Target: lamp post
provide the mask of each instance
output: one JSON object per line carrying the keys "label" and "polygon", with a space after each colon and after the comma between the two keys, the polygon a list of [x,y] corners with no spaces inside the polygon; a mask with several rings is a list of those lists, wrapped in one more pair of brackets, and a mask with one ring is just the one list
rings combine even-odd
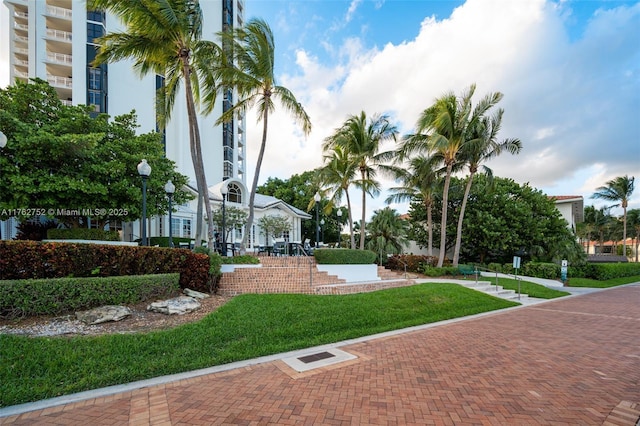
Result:
{"label": "lamp post", "polygon": [[222,202],[222,237],[222,250],[221,256],[227,256],[226,233],[226,199],[228,192],[228,186],[224,182],[221,188]]}
{"label": "lamp post", "polygon": [[324,235],[325,227],[324,229],[325,221],[324,219],[321,219],[320,223],[321,229],[321,234],[323,243],[324,241]]}
{"label": "lamp post", "polygon": [[319,239],[319,212],[318,207],[319,209],[319,203],[321,199],[320,193],[316,192],[314,196],[315,205],[316,217],[316,247],[318,247]]}
{"label": "lamp post", "polygon": [[172,237],[172,233],[173,229],[172,224],[172,198],[175,191],[175,186],[170,179],[168,180],[164,187],[164,189],[168,197],[169,203],[169,247],[172,248],[174,247]]}
{"label": "lamp post", "polygon": [[142,242],[141,240],[143,246],[149,245],[148,244],[146,232],[146,183],[149,176],[151,172],[151,168],[146,159],[142,159],[142,161],[137,165],[137,169],[140,176],[142,180]]}
{"label": "lamp post", "polygon": [[[3,149],[7,144],[7,139],[6,135],[2,132],[0,130],[0,149]],[[2,225],[0,222],[0,242],[2,239]]]}
{"label": "lamp post", "polygon": [[339,233],[338,234],[338,247],[341,247],[341,232],[342,226],[341,222],[342,212],[341,208],[338,208],[337,212],[338,222]]}

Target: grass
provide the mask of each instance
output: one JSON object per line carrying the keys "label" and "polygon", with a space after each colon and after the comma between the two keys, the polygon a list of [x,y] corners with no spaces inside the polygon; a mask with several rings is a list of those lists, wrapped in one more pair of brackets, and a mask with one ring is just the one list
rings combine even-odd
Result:
{"label": "grass", "polygon": [[569,278],[569,285],[572,287],[580,287],[603,288],[607,288],[627,284],[636,282],[640,282],[640,276],[633,276],[629,277],[616,278],[604,281],[597,280],[585,278]]}
{"label": "grass", "polygon": [[[545,286],[522,280],[520,283],[520,290],[522,294],[527,294],[528,296],[536,298],[549,299],[570,295],[570,293],[549,288]],[[519,280],[501,277],[498,280],[498,285],[504,287],[502,288],[518,291],[518,281]],[[482,277],[482,281],[488,281],[495,285],[496,278]]]}
{"label": "grass", "polygon": [[423,284],[414,286],[360,294],[337,296],[320,296],[289,294],[245,295],[239,296],[198,322],[167,330],[143,334],[111,335],[66,338],[62,337],[32,337],[0,335],[0,407],[48,398],[81,391],[197,369],[369,335],[377,333],[500,309],[518,305],[513,302],[495,298],[454,284]]}

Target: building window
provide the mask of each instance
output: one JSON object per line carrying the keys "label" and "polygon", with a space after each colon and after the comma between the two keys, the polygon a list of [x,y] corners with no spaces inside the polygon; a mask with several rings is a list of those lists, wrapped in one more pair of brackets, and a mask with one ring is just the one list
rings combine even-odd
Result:
{"label": "building window", "polygon": [[97,44],[95,40],[95,39],[103,36],[104,34],[104,29],[103,25],[99,24],[92,23],[88,23],[87,26],[87,42],[91,44]]}
{"label": "building window", "polygon": [[240,188],[237,184],[233,183],[229,183],[231,184],[228,184],[228,188],[227,201],[237,203],[242,203],[242,192]]}
{"label": "building window", "polygon": [[173,218],[171,219],[172,227],[172,237],[180,237],[181,225],[181,219],[179,218]]}
{"label": "building window", "polygon": [[87,21],[92,21],[101,23],[105,23],[105,12],[103,11],[98,11],[92,10],[94,11],[87,11]]}
{"label": "building window", "polygon": [[88,83],[88,88],[94,90],[102,90],[102,70],[99,68],[89,68]]}
{"label": "building window", "polygon": [[223,166],[223,179],[225,180],[229,179],[233,177],[233,163],[229,161],[224,161]]}
{"label": "building window", "polygon": [[182,225],[183,237],[186,238],[191,238],[191,220],[189,219],[184,219]]}

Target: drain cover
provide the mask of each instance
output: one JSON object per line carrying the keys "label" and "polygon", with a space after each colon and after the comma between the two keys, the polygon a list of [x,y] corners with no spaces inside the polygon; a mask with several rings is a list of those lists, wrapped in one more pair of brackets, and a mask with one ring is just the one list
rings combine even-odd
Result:
{"label": "drain cover", "polygon": [[335,357],[335,355],[329,352],[324,351],[326,352],[322,352],[302,357],[296,358],[300,361],[306,364],[317,361],[322,360],[333,357]]}
{"label": "drain cover", "polygon": [[296,371],[301,372],[307,371],[350,360],[356,359],[356,356],[336,348],[331,348],[330,350],[312,353],[311,354],[297,357],[284,358],[283,361]]}

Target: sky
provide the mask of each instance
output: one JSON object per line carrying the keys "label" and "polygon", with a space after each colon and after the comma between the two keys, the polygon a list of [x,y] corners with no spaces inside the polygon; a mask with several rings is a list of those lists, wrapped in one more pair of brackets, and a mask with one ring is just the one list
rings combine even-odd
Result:
{"label": "sky", "polygon": [[[503,124],[497,139],[519,138],[524,147],[517,157],[507,153],[486,164],[499,176],[540,189],[548,195],[583,195],[585,205],[605,206],[610,204],[590,198],[596,189],[615,177],[626,175],[639,178],[628,208],[640,208],[640,1],[579,0],[440,0],[245,0],[245,19],[260,18],[269,23],[275,38],[276,83],[291,90],[310,116],[313,132],[305,137],[290,115],[279,108],[269,119],[267,150],[259,177],[260,184],[270,177],[286,178],[322,166],[322,142],[350,116],[365,111],[368,116],[387,114],[403,135],[411,132],[420,113],[438,97],[450,91],[458,95],[476,83],[474,103],[487,94],[500,91],[505,96],[497,106],[504,109]],[[261,137],[261,124],[250,114],[247,121],[248,185],[251,181]],[[368,216],[385,205],[387,193],[384,189],[379,197],[367,201]],[[408,204],[391,204],[400,213],[406,213]],[[358,193],[354,191],[355,211],[361,210]],[[385,189],[394,182],[383,180]],[[621,216],[621,208],[610,211]]]}

